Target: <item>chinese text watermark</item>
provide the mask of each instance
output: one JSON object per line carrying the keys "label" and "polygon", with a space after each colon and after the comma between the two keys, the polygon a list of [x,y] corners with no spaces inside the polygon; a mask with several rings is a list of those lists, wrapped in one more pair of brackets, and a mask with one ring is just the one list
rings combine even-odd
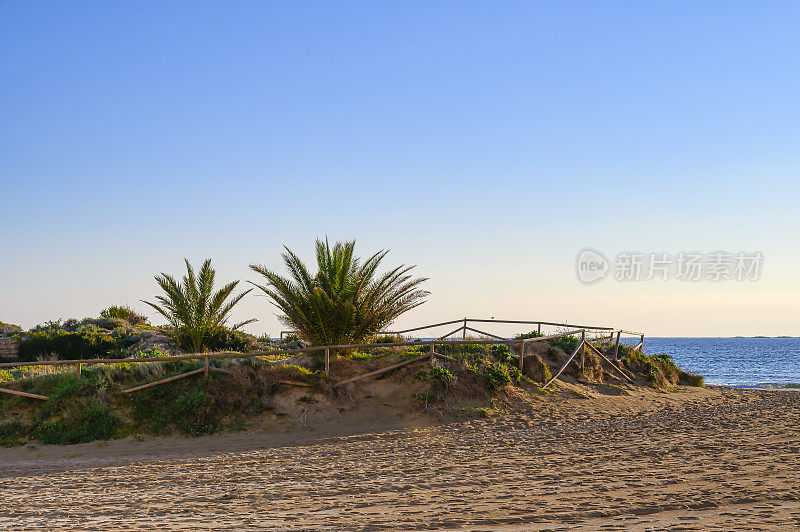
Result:
{"label": "chinese text watermark", "polygon": [[582,283],[591,284],[611,276],[618,281],[647,281],[651,280],[706,281],[718,282],[729,281],[755,281],[759,279],[763,265],[763,254],[759,252],[743,252],[716,251],[704,253],[684,251],[672,254],[664,252],[632,252],[626,251],[618,253],[611,262],[601,251],[586,247],[578,253],[576,264],[577,277]]}

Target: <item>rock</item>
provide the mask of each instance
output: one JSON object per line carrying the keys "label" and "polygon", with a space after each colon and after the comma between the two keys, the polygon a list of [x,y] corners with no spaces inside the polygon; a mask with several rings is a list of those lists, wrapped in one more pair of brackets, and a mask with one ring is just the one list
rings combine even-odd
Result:
{"label": "rock", "polygon": [[523,368],[523,373],[528,377],[536,382],[543,383],[547,381],[551,376],[549,368],[543,361],[540,356],[536,355],[531,357],[526,357]]}

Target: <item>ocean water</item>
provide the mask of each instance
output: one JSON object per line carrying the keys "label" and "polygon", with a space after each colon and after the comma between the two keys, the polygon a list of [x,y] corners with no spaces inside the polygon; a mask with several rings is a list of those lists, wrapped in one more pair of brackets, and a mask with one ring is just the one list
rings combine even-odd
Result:
{"label": "ocean water", "polygon": [[707,384],[741,387],[780,388],[800,388],[800,338],[766,337],[760,338],[645,338],[645,354],[664,353],[670,354],[680,369],[703,375]]}

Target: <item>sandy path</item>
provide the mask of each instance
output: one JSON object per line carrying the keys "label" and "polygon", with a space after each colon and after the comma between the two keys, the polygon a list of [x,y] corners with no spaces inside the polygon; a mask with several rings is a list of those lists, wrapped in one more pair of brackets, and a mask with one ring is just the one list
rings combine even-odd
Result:
{"label": "sandy path", "polygon": [[83,529],[134,528],[408,529],[413,528],[641,530],[659,529],[690,530],[706,528],[767,530],[800,528],[800,393],[707,389],[678,393],[545,401],[531,412],[420,429],[384,431],[347,437],[318,439],[291,445],[250,434],[148,442],[116,441],[103,446],[0,450],[0,529],[75,528]]}

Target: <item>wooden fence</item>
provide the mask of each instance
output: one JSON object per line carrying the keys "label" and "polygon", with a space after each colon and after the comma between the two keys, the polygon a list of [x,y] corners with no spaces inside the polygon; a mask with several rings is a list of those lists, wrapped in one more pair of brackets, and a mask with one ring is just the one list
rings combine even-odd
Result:
{"label": "wooden fence", "polygon": [[[123,393],[130,393],[191,376],[213,372],[229,374],[231,370],[211,366],[211,360],[240,359],[250,359],[258,357],[323,352],[325,376],[330,376],[330,366],[331,350],[366,349],[384,347],[428,346],[426,354],[354,377],[330,383],[334,388],[379,375],[412,364],[426,360],[433,364],[436,358],[452,361],[457,361],[452,357],[436,352],[436,345],[507,345],[512,351],[515,345],[519,347],[519,369],[523,368],[524,358],[532,355],[526,354],[526,347],[533,343],[568,336],[580,336],[580,343],[557,372],[543,387],[549,386],[580,353],[579,366],[583,368],[583,358],[588,349],[598,355],[626,380],[632,382],[632,378],[623,371],[591,343],[601,341],[612,342],[614,346],[613,359],[618,356],[621,334],[633,335],[640,339],[634,350],[643,350],[645,334],[611,327],[597,327],[546,322],[501,320],[480,320],[464,318],[385,334],[398,335],[436,328],[457,323],[461,324],[456,330],[432,340],[423,340],[319,346],[247,353],[209,353],[162,357],[114,359],[61,360],[0,363],[0,369],[31,366],[76,366],[79,375],[83,366],[103,364],[130,364],[198,360],[203,362],[203,367],[188,372],[123,390]],[[540,335],[542,325],[562,327],[567,329],[556,333],[521,339],[506,338],[469,327],[473,323],[491,323],[536,325]],[[46,401],[47,397],[0,387],[0,393],[7,393]],[[468,330],[493,339],[474,339],[465,337]],[[306,385],[295,381],[279,381],[279,383],[290,385]],[[460,332],[463,337],[459,339],[446,339]],[[593,339],[587,337],[594,333]]]}

